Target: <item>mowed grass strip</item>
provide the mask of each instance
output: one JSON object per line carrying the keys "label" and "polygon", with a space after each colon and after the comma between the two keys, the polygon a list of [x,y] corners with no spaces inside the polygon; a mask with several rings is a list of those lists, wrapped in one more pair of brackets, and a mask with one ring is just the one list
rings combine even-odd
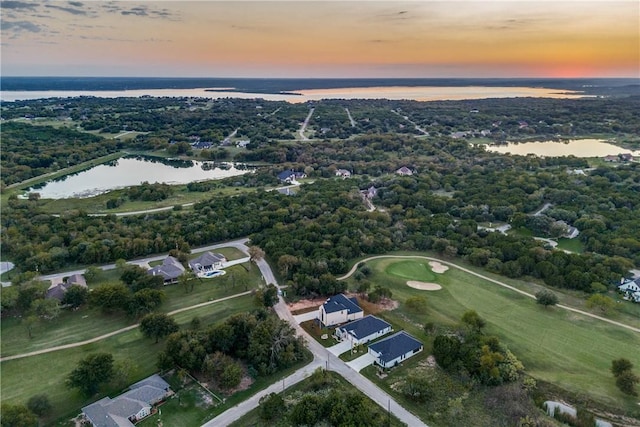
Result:
{"label": "mowed grass strip", "polygon": [[[1,324],[2,340],[1,347],[2,357],[10,356],[83,341],[97,337],[137,323],[137,320],[120,313],[108,315],[95,308],[85,307],[75,311],[64,310],[59,317],[51,321],[40,321],[33,327],[31,339],[29,336],[24,319],[12,318],[3,319]],[[166,295],[166,300],[160,308],[161,312],[167,313],[179,309],[237,294],[253,289],[260,281],[259,269],[253,264],[247,263],[228,268],[226,275],[211,279],[194,279],[193,291],[187,293],[184,288],[177,284],[162,288]],[[114,273],[111,271],[100,274]]]}
{"label": "mowed grass strip", "polygon": [[486,333],[497,335],[525,365],[527,372],[535,377],[555,384],[567,390],[588,395],[609,405],[619,407],[623,400],[628,405],[634,404],[618,390],[610,373],[611,360],[623,357],[628,359],[636,366],[640,366],[640,334],[592,318],[555,307],[545,308],[539,305],[532,299],[456,269],[452,269],[436,277],[435,281],[443,286],[443,290],[430,292],[416,290],[407,286],[402,279],[388,275],[389,268],[397,259],[383,259],[369,262],[374,271],[370,278],[373,283],[389,286],[393,293],[393,298],[403,302],[410,296],[421,295],[428,299],[427,315],[414,315],[401,309],[403,318],[453,325],[457,323],[466,310],[474,310],[487,321]]}
{"label": "mowed grass strip", "polygon": [[[76,366],[79,360],[92,353],[101,352],[112,353],[115,361],[127,361],[132,367],[127,384],[132,383],[156,372],[157,354],[164,349],[164,342],[155,344],[153,339],[144,338],[137,328],[98,342],[78,347],[10,361],[1,362],[2,380],[0,388],[3,403],[26,403],[31,396],[38,394],[47,394],[54,409],[51,419],[57,419],[64,416],[72,417],[84,406],[106,395],[112,396],[122,392],[117,389],[105,389],[101,395],[88,398],[81,396],[78,391],[69,389],[65,386],[65,378]],[[248,295],[219,303],[181,313],[175,317],[182,327],[187,324],[197,315],[204,325],[218,322],[234,314],[250,311],[255,308],[253,296]]]}

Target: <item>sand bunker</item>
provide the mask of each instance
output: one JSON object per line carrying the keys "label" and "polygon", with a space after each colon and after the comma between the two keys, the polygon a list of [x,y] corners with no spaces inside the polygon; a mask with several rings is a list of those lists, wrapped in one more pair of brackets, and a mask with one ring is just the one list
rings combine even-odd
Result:
{"label": "sand bunker", "polygon": [[421,290],[433,291],[442,289],[440,285],[435,283],[431,283],[416,281],[407,281],[407,285],[410,287]]}
{"label": "sand bunker", "polygon": [[442,273],[446,272],[449,268],[449,267],[440,263],[436,261],[430,261],[429,264],[431,268],[434,273]]}

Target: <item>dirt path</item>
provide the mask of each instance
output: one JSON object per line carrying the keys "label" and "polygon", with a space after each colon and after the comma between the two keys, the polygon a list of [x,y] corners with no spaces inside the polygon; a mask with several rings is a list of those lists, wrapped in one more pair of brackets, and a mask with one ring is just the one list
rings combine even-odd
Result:
{"label": "dirt path", "polygon": [[[132,330],[138,327],[140,324],[134,324],[106,334],[83,341],[44,349],[27,353],[9,356],[0,358],[0,362],[23,358],[60,350],[68,349],[81,346],[103,340],[118,334]],[[168,313],[166,315],[174,315],[186,311],[224,301],[242,296],[249,295],[253,291],[249,291],[233,295],[215,300],[197,304],[192,306],[181,308]]]}
{"label": "dirt path", "polygon": [[[426,256],[412,255],[407,256],[399,255],[380,255],[366,258],[358,262],[352,267],[350,271],[343,276],[336,279],[337,280],[344,280],[348,278],[356,271],[357,267],[360,263],[367,262],[371,260],[386,258],[401,258],[405,259],[410,258],[421,259],[425,259],[438,262],[460,270],[513,291],[533,299],[536,299],[535,295],[525,292],[503,282],[493,279],[452,263],[436,258]],[[632,326],[605,318],[582,310],[559,304],[556,306],[562,309],[581,314],[585,316],[600,320],[632,331],[640,333],[640,328],[636,328]]]}

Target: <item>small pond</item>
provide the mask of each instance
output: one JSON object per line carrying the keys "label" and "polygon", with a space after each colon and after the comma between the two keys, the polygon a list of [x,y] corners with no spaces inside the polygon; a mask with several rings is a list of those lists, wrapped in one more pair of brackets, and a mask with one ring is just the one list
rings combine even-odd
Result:
{"label": "small pond", "polygon": [[38,192],[42,198],[52,199],[75,198],[86,198],[105,193],[117,189],[139,185],[144,182],[155,183],[163,183],[175,185],[199,181],[212,180],[241,175],[254,170],[241,164],[221,163],[159,158],[144,156],[128,156],[102,164],[80,172],[62,177],[28,189],[27,192]]}
{"label": "small pond", "polygon": [[578,139],[580,140],[558,141],[541,141],[521,143],[510,143],[503,145],[487,145],[487,151],[495,152],[504,154],[523,155],[532,154],[543,157],[553,157],[568,156],[572,155],[579,158],[594,157],[604,157],[608,155],[616,155],[624,153],[629,153],[634,156],[640,156],[640,151],[629,150],[617,146],[605,141],[596,139]]}

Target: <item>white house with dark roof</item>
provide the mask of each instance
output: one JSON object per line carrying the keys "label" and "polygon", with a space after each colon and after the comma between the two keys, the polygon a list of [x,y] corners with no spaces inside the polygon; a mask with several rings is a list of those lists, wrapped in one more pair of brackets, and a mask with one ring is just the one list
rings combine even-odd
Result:
{"label": "white house with dark roof", "polygon": [[356,298],[349,298],[343,294],[339,294],[331,297],[318,309],[318,318],[325,327],[333,326],[357,319],[361,319],[363,316],[363,311],[359,306]]}
{"label": "white house with dark roof", "polygon": [[351,172],[345,169],[337,169],[335,173],[335,176],[339,176],[343,178],[347,178],[351,177]]}
{"label": "white house with dark roof", "polygon": [[336,328],[335,333],[338,338],[343,341],[347,340],[351,342],[352,346],[366,343],[383,336],[389,333],[393,330],[391,325],[385,321],[373,315],[369,315],[357,320],[353,321]]}
{"label": "white house with dark roof", "polygon": [[368,346],[368,353],[375,358],[375,363],[384,368],[391,368],[415,355],[423,350],[423,344],[405,331],[401,331],[389,337],[381,340]]}
{"label": "white house with dark roof", "polygon": [[168,256],[164,259],[162,264],[151,268],[147,272],[148,274],[153,275],[159,275],[163,277],[164,283],[166,285],[174,283],[177,283],[179,277],[184,273],[185,269],[183,265],[174,257]]}
{"label": "white house with dark roof", "polygon": [[640,303],[640,278],[636,278],[636,279],[623,282],[622,284],[618,286],[618,290],[624,294],[624,299],[634,301],[632,302]]}
{"label": "white house with dark roof", "polygon": [[203,254],[196,258],[189,261],[189,265],[193,272],[197,274],[222,268],[227,261],[226,257],[220,253],[204,252]]}
{"label": "white house with dark roof", "polygon": [[130,390],[113,399],[106,397],[81,409],[85,418],[95,427],[133,427],[134,423],[148,416],[152,413],[153,406],[161,402],[173,394],[168,383],[162,379],[159,375],[156,374],[130,386]]}

